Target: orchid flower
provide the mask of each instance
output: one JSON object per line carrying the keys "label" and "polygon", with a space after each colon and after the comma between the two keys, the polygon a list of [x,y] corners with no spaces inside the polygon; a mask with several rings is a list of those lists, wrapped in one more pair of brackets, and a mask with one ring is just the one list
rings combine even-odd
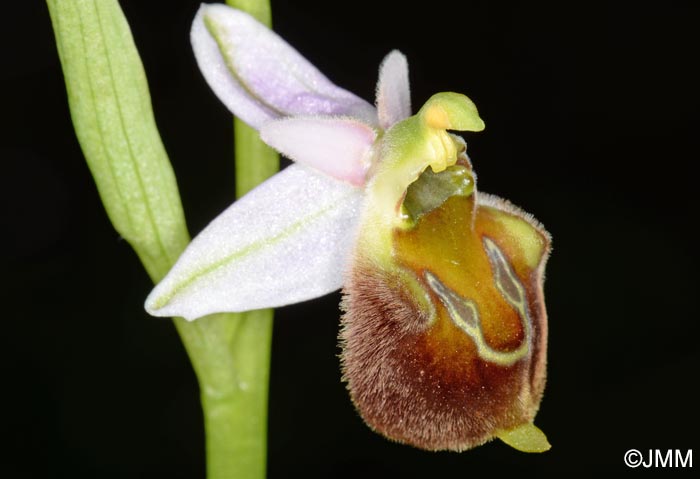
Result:
{"label": "orchid flower", "polygon": [[547,328],[542,286],[544,267],[550,248],[549,234],[529,214],[494,196],[479,194],[464,140],[448,131],[479,131],[485,128],[474,104],[464,94],[436,93],[412,117],[406,57],[395,50],[380,65],[375,106],[335,85],[280,37],[241,11],[221,5],[203,5],[194,20],[191,37],[197,62],[211,88],[231,112],[259,131],[262,140],[295,162],[230,206],[198,235],[146,301],[147,311],[156,316],[182,316],[190,320],[216,312],[234,312],[289,305],[343,289],[341,342],[343,375],[356,408],[369,426],[392,440],[431,450],[465,450],[497,437],[522,451],[539,452],[550,448],[546,437],[533,423],[544,390]]}

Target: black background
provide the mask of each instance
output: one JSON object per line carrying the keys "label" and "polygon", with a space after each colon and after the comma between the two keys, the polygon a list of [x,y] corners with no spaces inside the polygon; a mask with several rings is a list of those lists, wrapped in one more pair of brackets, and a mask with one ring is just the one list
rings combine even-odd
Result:
{"label": "black background", "polygon": [[[427,2],[423,8],[377,1],[329,2],[300,0],[272,2],[275,29],[338,84],[372,101],[379,62],[394,47],[408,55],[415,109],[436,91],[466,92],[476,103],[487,125],[484,133],[466,135],[481,190],[501,195],[535,215],[555,238],[545,287],[550,321],[549,380],[537,422],[554,446],[546,454],[526,456],[496,441],[466,453],[429,453],[390,443],[367,429],[354,411],[340,380],[337,356],[338,293],[312,302],[278,309],[274,330],[269,426],[269,478],[386,477],[420,478],[446,473],[464,477],[486,472],[624,472],[623,455],[628,448],[692,449],[698,454],[698,326],[697,177],[692,168],[699,158],[695,137],[698,125],[698,9],[671,2],[623,7],[589,2],[509,6],[488,2]],[[2,241],[5,245],[2,329],[3,436],[11,443],[1,469],[20,473],[16,477],[204,477],[203,433],[196,381],[171,322],[147,316],[141,305],[151,286],[135,255],[110,227],[73,133],[47,9],[43,2],[14,2],[5,9],[0,41],[2,64]],[[206,86],[193,61],[187,35],[198,1],[121,1],[147,71],[157,123],[178,178],[190,230],[194,234],[232,201],[234,181],[230,116]]]}

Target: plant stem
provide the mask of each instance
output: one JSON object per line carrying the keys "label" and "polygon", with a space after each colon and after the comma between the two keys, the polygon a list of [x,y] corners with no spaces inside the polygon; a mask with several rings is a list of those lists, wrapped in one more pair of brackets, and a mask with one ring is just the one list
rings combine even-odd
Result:
{"label": "plant stem", "polygon": [[[241,313],[209,316],[190,323],[178,318],[176,325],[191,358],[200,382],[205,428],[208,479],[240,478],[261,479],[266,476],[267,450],[267,424],[269,377],[273,316],[272,308]],[[261,141],[257,131],[236,118],[234,122],[234,142],[236,169],[236,196],[240,197],[271,176],[279,170],[279,155]],[[227,1],[229,5],[248,12],[270,27],[270,8],[268,0]]]}
{"label": "plant stem", "polygon": [[[204,412],[207,447],[207,475],[209,479],[216,479],[228,477],[255,478],[264,478],[266,474],[267,450],[267,422],[269,377],[273,316],[273,309],[268,309],[228,315],[227,322],[232,331],[226,331],[230,338],[231,364],[226,365],[234,374],[233,383],[224,389],[202,390],[202,406]],[[279,170],[279,156],[260,140],[258,132],[236,118],[234,122],[234,140],[236,168],[236,196],[240,197],[274,174]],[[272,25],[269,0],[251,0],[235,1],[228,0],[228,4],[249,13],[268,26]]]}
{"label": "plant stem", "polygon": [[268,310],[238,314],[212,315],[190,322],[176,317],[175,324],[191,359],[199,381],[206,437],[207,479],[238,478],[264,478],[266,469],[267,404],[272,316]]}

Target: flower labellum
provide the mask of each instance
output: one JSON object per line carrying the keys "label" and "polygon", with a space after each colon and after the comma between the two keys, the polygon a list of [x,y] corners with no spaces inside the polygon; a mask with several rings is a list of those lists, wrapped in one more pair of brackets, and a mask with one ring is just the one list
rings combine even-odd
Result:
{"label": "flower labellum", "polygon": [[377,145],[380,158],[370,183],[351,269],[344,287],[342,343],[343,372],[353,400],[368,425],[391,438],[427,449],[465,450],[498,436],[523,450],[538,451],[550,447],[543,435],[532,423],[542,396],[545,376],[546,316],[542,294],[543,265],[549,250],[549,236],[530,216],[496,197],[477,194],[473,172],[462,141],[444,130],[477,130],[483,127],[472,103],[462,95],[446,93],[434,95],[418,113],[389,129]]}
{"label": "flower labellum", "polygon": [[202,5],[191,30],[195,54],[203,74],[224,105],[259,131],[264,141],[296,162],[232,205],[197,236],[174,267],[146,300],[147,311],[157,316],[180,315],[192,320],[209,313],[274,307],[310,299],[343,287],[341,342],[343,376],[357,410],[370,427],[390,439],[428,450],[465,450],[497,437],[522,452],[541,452],[550,448],[545,436],[533,423],[545,385],[547,326],[543,292],[544,268],[550,248],[550,236],[534,218],[506,201],[477,191],[476,179],[462,139],[448,131],[480,131],[485,127],[473,103],[464,94],[436,93],[411,117],[407,61],[400,52],[390,52],[380,67],[376,107],[333,84],[284,41],[245,13],[220,5]]}

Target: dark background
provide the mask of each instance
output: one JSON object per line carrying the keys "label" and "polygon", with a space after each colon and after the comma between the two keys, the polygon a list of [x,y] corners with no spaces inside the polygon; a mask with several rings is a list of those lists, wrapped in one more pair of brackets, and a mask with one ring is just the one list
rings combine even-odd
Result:
{"label": "dark background", "polygon": [[[272,2],[275,28],[335,82],[372,101],[379,62],[394,47],[408,55],[415,109],[435,92],[449,90],[466,93],[475,101],[488,127],[483,133],[466,136],[482,190],[501,195],[535,215],[555,238],[545,286],[550,322],[549,381],[537,421],[554,446],[545,455],[524,455],[496,441],[466,453],[428,453],[391,443],[369,431],[357,416],[340,381],[337,343],[339,294],[278,310],[275,323],[269,417],[269,478],[386,477],[422,478],[445,473],[465,477],[485,472],[625,472],[622,456],[627,449],[692,449],[698,455],[698,257],[696,232],[698,177],[691,168],[697,162],[699,10],[670,2],[623,8],[589,2],[564,2],[558,7],[531,4],[507,7],[490,2],[427,2],[424,9],[377,1],[330,2],[298,0]],[[3,435],[10,444],[0,470],[22,472],[15,477],[204,477],[203,435],[196,380],[171,322],[147,316],[141,305],[151,286],[135,255],[108,223],[72,130],[61,73],[45,3],[32,1],[7,4],[0,33],[2,101],[2,241],[5,246],[2,333]],[[231,119],[196,71],[187,36],[198,1],[124,1],[123,5],[147,71],[157,123],[177,175],[191,233],[195,233],[233,200],[233,179]]]}

